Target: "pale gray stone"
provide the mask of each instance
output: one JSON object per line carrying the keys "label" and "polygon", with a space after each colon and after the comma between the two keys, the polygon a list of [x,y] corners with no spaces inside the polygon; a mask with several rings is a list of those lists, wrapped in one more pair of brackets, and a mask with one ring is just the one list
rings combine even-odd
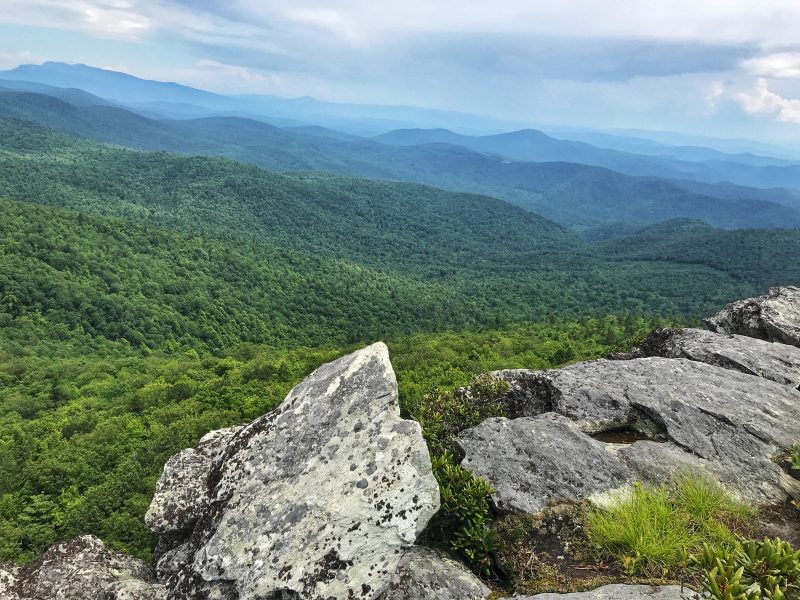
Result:
{"label": "pale gray stone", "polygon": [[172,598],[211,598],[249,600],[296,596],[305,600],[376,599],[387,590],[405,550],[411,547],[439,506],[439,492],[419,424],[400,418],[396,381],[385,344],[379,343],[322,366],[293,389],[279,408],[237,432],[207,477],[212,500],[188,541],[189,562],[166,582]]}
{"label": "pale gray stone", "polygon": [[[796,441],[800,419],[800,391],[769,380],[695,361],[655,357],[620,361],[601,360],[579,363],[557,370],[539,372],[520,370],[495,373],[511,384],[504,399],[514,420],[500,428],[497,421],[488,421],[458,436],[466,455],[463,466],[487,478],[498,491],[494,499],[500,507],[530,511],[552,497],[587,498],[604,488],[614,489],[624,468],[632,479],[662,481],[679,472],[701,470],[719,479],[743,498],[760,505],[781,502],[800,493],[798,483],[783,472],[771,458]],[[607,445],[614,456],[603,461],[601,469],[583,456],[598,442],[580,434],[594,434],[623,427],[640,431],[654,441],[639,441],[629,446]],[[548,436],[545,426],[532,427],[530,419],[517,426],[512,425],[526,416],[535,417],[543,411],[559,413],[573,423],[572,428],[556,425]],[[537,470],[536,463],[548,466]],[[577,486],[585,480],[585,490]]]}
{"label": "pale gray stone", "polygon": [[706,319],[706,323],[712,330],[722,333],[736,334],[800,347],[800,287],[772,287],[767,295],[738,301],[728,305],[713,317]]}
{"label": "pale gray stone", "polygon": [[645,600],[684,600],[693,599],[698,597],[692,590],[678,586],[655,586],[611,584],[591,591],[562,594],[548,593],[529,596],[513,596],[518,600]]}
{"label": "pale gray stone", "polygon": [[203,513],[210,501],[207,478],[214,460],[223,452],[228,442],[241,427],[232,427],[207,433],[199,442],[196,447],[183,450],[168,460],[157,483],[154,495],[145,517],[145,522],[150,529],[159,534],[179,532],[191,529]]}
{"label": "pale gray stone", "polygon": [[381,600],[483,600],[489,596],[490,589],[462,565],[436,551],[422,547],[414,547],[404,554],[397,571],[392,579],[389,590]]}
{"label": "pale gray stone", "polygon": [[129,579],[114,582],[105,587],[105,600],[166,600],[167,594],[165,587],[159,584],[146,583],[140,580]]}
{"label": "pale gray stone", "polygon": [[597,441],[580,431],[570,419],[555,413],[547,413],[534,417],[523,417],[512,420],[501,418],[488,419],[476,427],[463,432],[458,438],[458,444],[466,454],[461,466],[490,481],[496,491],[491,498],[499,510],[535,513],[545,508],[551,500],[584,498],[622,486],[631,478],[630,470],[618,457],[607,449],[607,445]]}
{"label": "pale gray stone", "polygon": [[666,358],[685,358],[724,368],[736,370],[794,387],[800,386],[800,348],[779,343],[775,343],[740,335],[722,334],[696,329],[659,329],[652,332],[633,353],[640,356],[658,356]]}
{"label": "pale gray stone", "polygon": [[36,562],[21,569],[14,591],[22,600],[114,600],[157,600],[159,595],[121,596],[108,596],[107,592],[117,582],[138,580],[142,591],[150,589],[155,582],[153,572],[143,561],[109,549],[97,537],[87,535],[53,545]]}

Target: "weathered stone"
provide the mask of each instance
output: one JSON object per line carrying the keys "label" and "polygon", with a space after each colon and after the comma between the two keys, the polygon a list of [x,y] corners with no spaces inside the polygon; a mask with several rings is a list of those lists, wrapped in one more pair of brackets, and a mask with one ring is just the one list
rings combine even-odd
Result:
{"label": "weathered stone", "polygon": [[212,500],[185,547],[190,558],[178,574],[167,579],[170,598],[226,598],[252,600],[295,595],[305,600],[360,598],[370,600],[385,593],[402,557],[438,508],[439,493],[419,424],[400,418],[396,383],[385,344],[376,344],[321,367],[292,390],[280,407],[237,432],[213,467],[208,479]]}
{"label": "weathered stone", "polygon": [[147,583],[140,580],[121,580],[109,584],[105,589],[105,600],[166,600],[167,596],[167,592],[163,585]]}
{"label": "weathered stone", "polygon": [[3,566],[0,569],[0,599],[7,600],[17,600],[19,597],[15,591],[17,580],[18,569],[14,567],[7,567]]}
{"label": "weathered stone", "polygon": [[739,334],[764,340],[797,346],[800,346],[800,287],[779,287],[770,289],[768,295],[742,300],[729,304],[713,317],[705,320],[706,324],[713,330],[720,333]]}
{"label": "weathered stone", "polygon": [[739,335],[721,334],[695,329],[659,329],[652,332],[633,353],[645,357],[657,356],[667,358],[684,358],[757,376],[794,387],[800,386],[800,348]]}
{"label": "weathered stone", "polygon": [[422,547],[414,547],[406,552],[401,560],[397,571],[392,579],[389,590],[381,600],[483,600],[488,597],[491,590],[460,564],[432,550]]}
{"label": "weathered stone", "polygon": [[[511,383],[506,402],[514,420],[504,427],[489,421],[458,436],[467,454],[463,465],[487,478],[497,490],[498,506],[530,511],[551,497],[587,498],[603,489],[613,489],[626,468],[634,479],[663,480],[674,472],[704,470],[738,492],[744,498],[763,506],[800,494],[800,486],[771,460],[773,456],[796,441],[800,416],[800,391],[768,380],[690,360],[654,357],[620,361],[603,360],[580,363],[555,371],[502,371],[495,374]],[[595,479],[595,464],[579,457],[595,446],[575,428],[589,435],[625,427],[640,432],[648,439],[628,445],[607,444],[614,455],[601,461],[605,472]],[[562,415],[573,422],[572,429],[559,424],[549,436],[543,427],[532,428],[525,416],[535,417],[544,410]],[[544,440],[555,448],[548,448],[536,439]],[[582,480],[586,482],[584,490],[575,485]],[[537,469],[538,462],[548,465],[546,469]]]}
{"label": "weathered stone", "polygon": [[205,435],[194,448],[185,449],[168,460],[157,483],[155,493],[145,517],[145,522],[152,531],[160,534],[190,530],[206,509],[210,501],[207,480],[213,462],[225,448],[228,442],[241,427],[232,427],[214,431]]}
{"label": "weathered stone", "polygon": [[[139,580],[142,591],[154,585],[154,574],[143,561],[109,549],[97,537],[86,535],[52,546],[34,563],[23,568],[19,574],[19,579],[14,590],[22,600],[105,600],[125,597],[106,595],[113,585],[122,581]],[[139,600],[156,599],[158,595],[135,597]]]}
{"label": "weathered stone", "polygon": [[491,497],[499,510],[535,513],[545,508],[551,500],[584,498],[622,486],[630,479],[631,474],[626,465],[603,444],[582,433],[570,419],[554,413],[546,413],[535,417],[524,417],[512,420],[501,418],[489,419],[458,436],[458,444],[466,454],[461,466],[490,481],[497,491]]}
{"label": "weathered stone", "polygon": [[696,598],[696,594],[690,589],[677,586],[665,586],[657,587],[653,586],[613,584],[585,592],[579,592],[563,594],[546,593],[529,596],[513,596],[518,600],[645,600],[684,600]]}

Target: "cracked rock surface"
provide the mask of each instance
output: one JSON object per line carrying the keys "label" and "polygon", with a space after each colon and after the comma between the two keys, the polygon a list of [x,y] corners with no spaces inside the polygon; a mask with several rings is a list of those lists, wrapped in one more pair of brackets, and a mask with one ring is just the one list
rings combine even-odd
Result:
{"label": "cracked rock surface", "polygon": [[743,335],[772,342],[777,342],[800,347],[800,287],[787,286],[772,288],[767,295],[738,301],[728,305],[713,317],[705,320],[706,324],[715,332]]}
{"label": "cracked rock surface", "polygon": [[245,600],[298,597],[305,600],[374,599],[386,592],[402,558],[439,507],[439,491],[418,423],[400,419],[396,381],[385,344],[379,343],[322,366],[291,391],[280,407],[236,432],[216,459],[207,478],[210,502],[186,539],[169,539],[174,549],[163,554],[170,598],[209,598]]}
{"label": "cracked rock surface", "polygon": [[[495,373],[511,385],[505,400],[514,420],[489,420],[461,434],[458,440],[466,454],[462,466],[488,479],[497,491],[493,498],[499,508],[528,512],[539,510],[551,499],[585,499],[616,488],[626,480],[654,480],[663,482],[673,472],[702,469],[713,475],[751,502],[761,505],[782,501],[800,493],[798,482],[784,473],[771,457],[796,442],[800,420],[800,391],[769,380],[691,360],[654,357],[628,360],[602,360],[579,363],[560,369],[542,372],[517,370]],[[637,431],[644,438],[629,445],[594,441],[589,435],[622,429]]]}
{"label": "cracked rock surface", "polygon": [[628,358],[639,356],[657,356],[667,358],[684,358],[757,376],[797,388],[800,384],[800,348],[780,343],[774,343],[740,335],[722,334],[696,329],[659,329],[652,332]]}
{"label": "cracked rock surface", "polygon": [[488,597],[491,590],[460,564],[434,550],[418,546],[406,551],[392,580],[390,589],[381,600],[483,600]]}

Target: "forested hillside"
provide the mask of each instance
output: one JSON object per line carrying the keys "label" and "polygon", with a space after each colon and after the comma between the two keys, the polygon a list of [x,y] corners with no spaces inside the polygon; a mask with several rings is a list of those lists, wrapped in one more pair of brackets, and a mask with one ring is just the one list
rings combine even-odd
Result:
{"label": "forested hillside", "polygon": [[627,347],[658,324],[691,322],[731,300],[762,292],[771,285],[799,282],[800,231],[720,231],[696,222],[669,223],[632,233],[625,241],[591,245],[549,220],[496,199],[406,183],[370,181],[325,174],[278,174],[226,159],[143,152],[101,144],[14,118],[0,120],[0,543],[0,561],[30,562],[52,541],[94,532],[114,547],[147,557],[155,540],[141,522],[164,460],[211,429],[249,420],[276,406],[290,387],[319,364],[366,342],[389,339],[405,408],[434,388],[462,385],[480,371],[513,367],[545,368]]}
{"label": "forested hillside", "polygon": [[704,188],[696,183],[662,178],[634,177],[600,167],[564,162],[518,162],[447,143],[393,146],[364,139],[339,139],[335,137],[304,134],[243,118],[208,118],[183,121],[150,119],[118,107],[74,105],[44,94],[8,92],[0,94],[0,116],[28,119],[87,138],[145,150],[156,150],[227,157],[273,170],[324,171],[346,175],[424,183],[451,190],[473,192],[501,198],[576,230],[616,221],[646,224],[674,218],[696,218],[722,228],[762,227],[800,227],[796,192],[752,189],[735,186]]}

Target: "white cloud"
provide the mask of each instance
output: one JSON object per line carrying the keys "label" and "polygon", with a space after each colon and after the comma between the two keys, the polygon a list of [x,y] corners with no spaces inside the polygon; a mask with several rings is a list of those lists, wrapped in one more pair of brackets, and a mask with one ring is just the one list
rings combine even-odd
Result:
{"label": "white cloud", "polygon": [[760,78],[752,89],[738,93],[734,97],[744,111],[750,114],[771,116],[779,121],[789,123],[800,123],[800,99],[788,99],[770,90],[766,79]]}
{"label": "white cloud", "polygon": [[741,66],[745,71],[754,76],[763,77],[787,79],[800,79],[800,52],[780,52],[750,59],[743,62]]}
{"label": "white cloud", "polygon": [[29,63],[33,61],[34,57],[30,51],[23,51],[22,52],[12,53],[6,53],[0,52],[0,69],[6,69],[13,68],[23,63]]}

